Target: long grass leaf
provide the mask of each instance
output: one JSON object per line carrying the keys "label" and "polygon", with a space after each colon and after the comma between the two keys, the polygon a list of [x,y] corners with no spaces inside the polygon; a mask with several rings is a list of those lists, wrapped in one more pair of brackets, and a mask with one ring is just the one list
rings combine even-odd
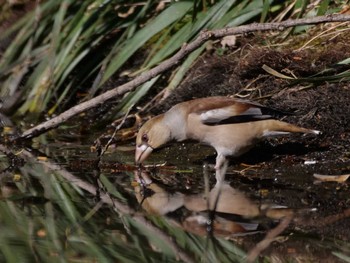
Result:
{"label": "long grass leaf", "polygon": [[337,63],[339,65],[345,65],[350,64],[350,58],[346,58],[348,59],[345,59]]}
{"label": "long grass leaf", "polygon": [[193,63],[203,51],[205,49],[206,45],[206,43],[199,48],[195,51],[190,54],[184,62],[179,68],[176,73],[167,87],[167,90],[172,91],[179,85],[186,73]]}
{"label": "long grass leaf", "polygon": [[192,3],[188,2],[177,2],[172,4],[153,20],[143,28],[136,33],[133,37],[125,43],[120,51],[115,57],[111,59],[111,62],[108,66],[104,75],[102,79],[102,84],[121,67],[141,46],[148,40],[153,36],[185,15],[190,8],[192,7]]}
{"label": "long grass leaf", "polygon": [[135,91],[127,95],[120,103],[120,113],[124,113],[125,112],[131,107],[135,105],[150,89],[156,82],[159,79],[160,75],[158,75],[145,83],[142,85]]}
{"label": "long grass leaf", "polygon": [[326,13],[329,8],[330,0],[323,0],[320,4],[317,12],[317,16],[325,15]]}
{"label": "long grass leaf", "polygon": [[242,24],[248,21],[254,17],[258,15],[262,12],[263,6],[262,2],[258,0],[251,1],[253,2],[247,1],[250,3],[242,2],[242,4],[248,4],[243,8],[238,11],[240,12],[236,12],[236,16],[233,16],[231,20],[227,25],[229,27],[237,26]]}
{"label": "long grass leaf", "polygon": [[346,262],[350,263],[350,256],[343,254],[345,253],[337,252],[332,252],[333,255],[337,256],[337,257],[345,262]]}
{"label": "long grass leaf", "polygon": [[157,51],[155,55],[150,61],[147,66],[147,68],[153,66],[161,61],[173,53],[180,48],[182,44],[187,42],[193,37],[201,30],[204,28],[212,29],[224,25],[220,22],[236,1],[234,0],[224,1],[218,3],[214,6],[206,13],[201,13],[197,14],[196,21],[193,23],[189,21],[183,26],[171,38],[164,46],[161,50]]}
{"label": "long grass leaf", "polygon": [[266,21],[266,18],[270,8],[270,1],[268,0],[263,0],[264,4],[263,3],[263,8],[260,19],[260,23],[262,23]]}

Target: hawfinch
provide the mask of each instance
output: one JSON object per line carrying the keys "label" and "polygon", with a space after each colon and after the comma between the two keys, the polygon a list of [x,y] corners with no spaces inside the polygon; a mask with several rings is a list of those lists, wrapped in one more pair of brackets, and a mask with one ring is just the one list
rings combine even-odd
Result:
{"label": "hawfinch", "polygon": [[257,103],[244,100],[217,96],[219,97],[212,97],[195,99],[177,104],[168,111],[149,120],[142,126],[137,134],[135,160],[136,164],[141,164],[150,154],[153,150],[162,146],[171,140],[180,141],[191,139],[212,146],[217,151],[216,163],[215,167],[217,180],[224,180],[224,176],[228,165],[227,156],[237,157],[248,151],[256,142],[265,137],[295,133],[300,133],[319,134],[319,131],[300,127],[281,121],[273,119],[273,113],[278,113],[278,111],[265,107]]}

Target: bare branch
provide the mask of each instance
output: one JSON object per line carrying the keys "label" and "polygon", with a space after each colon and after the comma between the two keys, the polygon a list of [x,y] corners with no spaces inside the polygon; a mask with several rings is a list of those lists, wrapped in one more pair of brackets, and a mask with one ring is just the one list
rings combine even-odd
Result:
{"label": "bare branch", "polygon": [[258,31],[280,30],[281,31],[287,28],[302,25],[307,25],[331,22],[339,22],[350,21],[350,15],[342,15],[334,14],[336,15],[317,16],[319,17],[282,21],[284,22],[272,23],[257,23],[231,28],[227,28],[209,31],[207,30],[202,31],[196,39],[190,43],[185,43],[177,53],[157,66],[148,71],[143,73],[131,81],[104,93],[92,99],[75,106],[59,115],[24,132],[19,138],[28,139],[35,137],[57,126],[75,116],[92,108],[96,107],[110,99],[117,97],[134,90],[139,86],[147,81],[168,70],[185,58],[188,54],[196,49],[210,39],[215,39],[230,35],[243,34]]}
{"label": "bare branch", "polygon": [[282,220],[279,224],[279,225],[269,231],[264,239],[257,244],[248,254],[246,260],[246,262],[254,262],[263,250],[265,250],[274,240],[275,242],[276,237],[280,234],[286,229],[293,218],[293,215],[289,215],[282,219]]}

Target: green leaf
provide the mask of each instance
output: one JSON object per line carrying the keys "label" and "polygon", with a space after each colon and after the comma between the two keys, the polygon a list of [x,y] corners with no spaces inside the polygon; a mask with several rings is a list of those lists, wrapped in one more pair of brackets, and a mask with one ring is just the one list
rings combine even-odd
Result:
{"label": "green leaf", "polygon": [[158,75],[145,83],[139,87],[136,91],[129,93],[119,104],[121,114],[122,113],[126,112],[129,108],[134,106],[150,89],[154,84],[159,79],[160,75]]}
{"label": "green leaf", "polygon": [[176,73],[167,87],[168,90],[171,91],[175,89],[180,83],[185,75],[187,71],[200,54],[202,53],[206,46],[206,43],[199,48],[190,54],[184,62],[179,68]]}
{"label": "green leaf", "polygon": [[270,1],[268,0],[263,0],[264,4],[263,5],[263,9],[261,14],[260,23],[264,23],[266,20],[266,18],[270,8]]}
{"label": "green leaf", "polygon": [[336,256],[345,262],[346,262],[350,263],[350,258],[349,256],[344,254],[340,252],[332,252],[332,254]]}
{"label": "green leaf", "polygon": [[228,1],[223,1],[219,3],[214,6],[206,13],[201,13],[197,14],[197,18],[195,23],[188,22],[178,30],[164,46],[162,49],[158,50],[146,67],[149,68],[160,62],[180,48],[183,44],[191,40],[195,36],[197,35],[199,31],[205,28],[211,29],[216,28],[223,26],[222,20],[226,21],[226,15],[227,13],[236,1],[237,0],[232,0]]}
{"label": "green leaf", "polygon": [[124,43],[124,44],[121,48],[120,52],[116,54],[116,56],[111,59],[111,62],[108,66],[102,79],[102,84],[108,79],[145,43],[152,37],[185,15],[192,6],[193,6],[191,2],[177,2],[172,4],[153,20],[143,28],[137,32],[134,36]]}
{"label": "green leaf", "polygon": [[339,65],[345,65],[350,64],[350,58],[346,58],[348,59],[345,59],[337,63]]}
{"label": "green leaf", "polygon": [[329,8],[330,0],[323,0],[320,4],[317,12],[317,16],[325,15],[326,13]]}

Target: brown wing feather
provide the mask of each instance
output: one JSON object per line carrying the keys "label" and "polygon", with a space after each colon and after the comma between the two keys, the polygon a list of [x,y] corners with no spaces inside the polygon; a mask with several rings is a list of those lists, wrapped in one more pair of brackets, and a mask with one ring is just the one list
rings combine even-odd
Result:
{"label": "brown wing feather", "polygon": [[188,113],[195,113],[200,114],[206,111],[217,109],[226,108],[230,108],[233,115],[238,115],[246,111],[250,108],[258,108],[263,106],[255,103],[237,99],[226,97],[222,97],[218,96],[218,97],[201,98],[184,102],[188,111]]}
{"label": "brown wing feather", "polygon": [[286,113],[266,107],[258,103],[244,100],[237,99],[226,97],[219,97],[215,97],[201,98],[192,100],[178,104],[177,107],[181,107],[181,110],[186,111],[187,115],[190,114],[197,114],[204,124],[208,124],[210,125],[217,124],[238,123],[242,122],[253,121],[272,118],[278,116],[289,115]]}

